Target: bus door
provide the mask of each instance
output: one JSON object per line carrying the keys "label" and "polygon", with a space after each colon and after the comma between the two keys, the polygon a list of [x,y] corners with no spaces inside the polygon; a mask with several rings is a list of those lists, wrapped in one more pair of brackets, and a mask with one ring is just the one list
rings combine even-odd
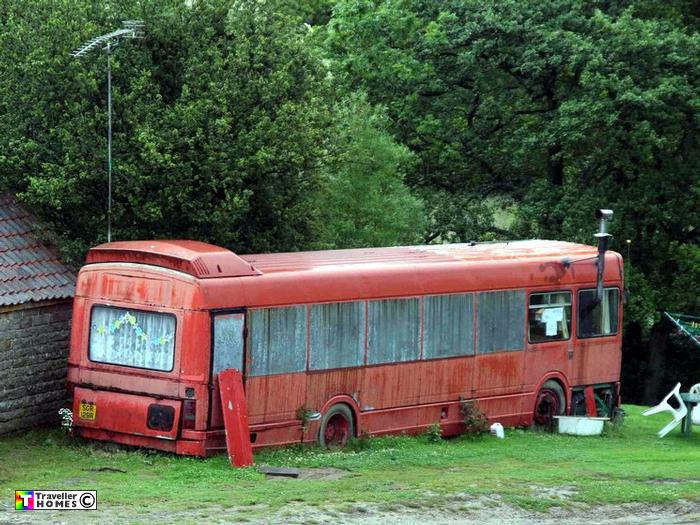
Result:
{"label": "bus door", "polygon": [[577,385],[584,385],[618,380],[620,369],[620,351],[621,341],[619,335],[621,294],[617,287],[605,287],[601,302],[596,300],[596,288],[580,289],[577,294],[577,306],[576,333],[577,339],[576,352],[573,359],[572,384]]}
{"label": "bus door", "polygon": [[212,312],[212,350],[210,383],[212,387],[210,391],[210,427],[214,428],[223,426],[222,413],[220,403],[220,395],[218,389],[218,373],[222,370],[232,368],[241,372],[245,379],[245,337],[246,315],[244,309]]}
{"label": "bus door", "polygon": [[571,378],[575,348],[575,344],[572,332],[572,292],[568,290],[533,292],[528,296],[527,354],[524,386],[526,390],[533,391],[542,377],[553,372],[557,372]]}

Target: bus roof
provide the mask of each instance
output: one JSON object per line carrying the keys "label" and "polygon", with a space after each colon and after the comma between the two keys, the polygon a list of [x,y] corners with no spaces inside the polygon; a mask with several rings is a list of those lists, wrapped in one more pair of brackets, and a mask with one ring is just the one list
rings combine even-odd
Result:
{"label": "bus roof", "polygon": [[[128,241],[105,244],[92,249],[88,254],[86,270],[113,271],[108,267],[91,263],[133,263],[176,270],[192,276],[199,281],[200,296],[191,303],[191,307],[211,309],[239,306],[256,307],[375,298],[522,288],[571,286],[575,284],[593,286],[596,280],[596,247],[560,241],[529,240],[522,241],[335,250],[268,254],[237,255],[226,249],[193,241]],[[609,251],[606,256],[604,281],[610,285],[618,284],[622,277],[622,263],[620,255]],[[158,304],[182,304],[183,298],[179,296]],[[107,292],[90,291],[85,294],[117,293],[112,288]]]}
{"label": "bus roof", "polygon": [[238,255],[224,248],[197,241],[181,240],[162,241],[122,241],[103,244],[90,249],[86,263],[121,262],[143,263],[178,270],[199,278],[238,277],[283,272],[309,271],[316,269],[363,266],[368,265],[397,266],[436,263],[500,261],[518,259],[553,261],[597,255],[596,247],[561,241],[531,240],[485,243],[442,244],[434,245],[350,249],[262,254]]}
{"label": "bus roof", "polygon": [[523,240],[503,242],[450,244],[371,248],[350,249],[264,254],[242,255],[240,257],[263,273],[303,271],[331,267],[375,264],[390,265],[490,261],[521,259],[557,259],[592,256],[598,254],[595,247],[567,242],[543,240]]}

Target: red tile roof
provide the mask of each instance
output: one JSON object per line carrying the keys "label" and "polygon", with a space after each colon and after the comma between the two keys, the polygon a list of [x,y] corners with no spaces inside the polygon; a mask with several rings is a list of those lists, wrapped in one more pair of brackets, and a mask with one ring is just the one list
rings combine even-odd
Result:
{"label": "red tile roof", "polygon": [[61,263],[55,250],[41,242],[36,235],[38,221],[9,194],[0,194],[0,306],[12,305],[35,301],[69,298],[74,295],[75,275],[68,267]]}

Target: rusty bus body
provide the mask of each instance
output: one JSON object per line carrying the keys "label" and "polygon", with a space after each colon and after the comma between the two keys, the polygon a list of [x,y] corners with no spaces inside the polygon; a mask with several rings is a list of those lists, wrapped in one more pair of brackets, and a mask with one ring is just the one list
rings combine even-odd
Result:
{"label": "rusty bus body", "polygon": [[419,432],[438,422],[445,436],[463,430],[460,399],[474,400],[489,419],[510,426],[526,425],[554,414],[595,412],[618,405],[622,315],[622,260],[618,253],[605,252],[604,301],[593,302],[596,284],[596,248],[572,243],[534,240],[507,243],[443,245],[236,256],[227,250],[196,241],[140,241],[107,243],[92,249],[79,275],[75,297],[68,379],[73,400],[74,430],[79,436],[203,457],[226,450],[216,372],[227,367],[243,371],[252,447],[345,439],[350,435]]}

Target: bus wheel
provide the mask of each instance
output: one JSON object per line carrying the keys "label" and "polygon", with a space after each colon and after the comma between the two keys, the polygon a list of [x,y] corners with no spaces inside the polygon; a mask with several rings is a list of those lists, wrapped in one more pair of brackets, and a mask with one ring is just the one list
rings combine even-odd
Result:
{"label": "bus wheel", "polygon": [[563,389],[556,381],[550,380],[544,383],[537,396],[534,413],[534,425],[549,431],[553,431],[555,422],[554,416],[564,414],[566,403]]}
{"label": "bus wheel", "polygon": [[352,411],[346,404],[336,404],[329,409],[324,416],[321,422],[319,433],[319,443],[322,447],[330,449],[344,447],[354,435],[354,427]]}

